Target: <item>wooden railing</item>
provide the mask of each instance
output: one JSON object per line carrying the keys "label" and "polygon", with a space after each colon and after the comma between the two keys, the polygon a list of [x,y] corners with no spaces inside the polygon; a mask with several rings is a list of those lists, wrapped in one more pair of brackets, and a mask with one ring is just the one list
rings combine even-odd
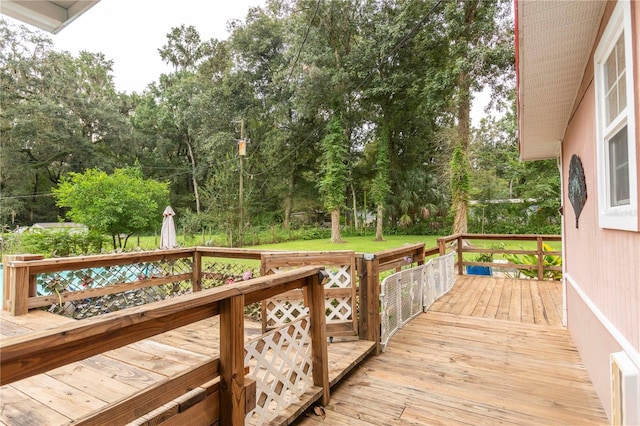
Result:
{"label": "wooden railing", "polygon": [[[214,413],[215,418],[208,418],[209,424],[219,421],[221,425],[244,425],[245,415],[255,406],[255,383],[245,380],[244,351],[244,306],[298,288],[303,288],[309,311],[312,354],[313,384],[322,388],[321,402],[325,405],[329,402],[329,387],[324,305],[323,269],[319,267],[304,267],[289,272],[253,279],[246,282],[182,296],[177,299],[166,300],[88,319],[41,332],[3,339],[0,345],[0,376],[4,385],[169,331],[216,315],[220,315],[220,356],[203,362],[182,373],[167,379],[74,422],[81,425],[122,424],[129,422],[193,389],[219,378],[219,382],[206,385],[206,397],[200,402],[190,407],[191,413]],[[212,410],[210,404],[218,408]]]}
{"label": "wooden railing", "polygon": [[[264,252],[259,250],[196,247],[181,249],[68,258],[46,259],[36,255],[4,256],[4,308],[14,315],[24,315],[31,309],[50,303],[71,301],[181,281],[191,286],[192,293],[79,321],[53,329],[18,337],[4,339],[0,345],[2,384],[7,384],[216,315],[220,315],[220,355],[113,404],[81,420],[78,424],[106,424],[127,422],[205,383],[203,403],[215,405],[221,424],[243,424],[245,415],[255,403],[255,387],[245,375],[244,356],[244,306],[291,290],[303,288],[310,311],[311,333],[313,352],[313,384],[322,387],[321,403],[326,404],[329,399],[325,297],[319,274],[323,267],[310,266],[203,291],[203,264],[206,257],[258,261]],[[469,253],[512,254],[528,254],[537,256],[538,262],[534,265],[505,263],[498,266],[536,270],[539,278],[543,277],[546,269],[557,271],[560,267],[547,268],[544,263],[544,255],[561,255],[560,251],[543,251],[543,242],[561,240],[560,236],[459,234],[438,239],[438,247],[426,248],[420,243],[371,254],[356,253],[356,270],[358,278],[358,332],[360,339],[376,342],[376,354],[380,353],[380,279],[383,272],[423,264],[426,258],[456,251],[458,273],[463,274],[465,265],[496,265],[464,259]],[[106,267],[174,261],[184,261],[189,270],[169,270],[98,288],[66,292],[50,296],[36,296],[36,282],[38,274]],[[466,243],[479,240],[496,241],[536,241],[536,250],[511,250],[499,248],[480,248]],[[193,406],[203,408],[196,401]]]}
{"label": "wooden railing", "polygon": [[[45,259],[40,255],[6,255],[4,261],[4,280],[3,309],[10,311],[12,315],[24,315],[31,309],[47,306],[56,303],[62,303],[96,297],[177,282],[189,282],[194,293],[202,289],[203,269],[202,261],[204,257],[255,260],[260,261],[261,250],[200,247],[176,249],[129,253]],[[90,288],[74,291],[67,291],[44,296],[37,296],[36,281],[38,274],[56,273],[62,271],[76,271],[89,268],[100,268],[138,264],[148,264],[152,262],[169,262],[187,260],[190,264],[188,271],[177,271],[167,270],[157,276],[132,277],[127,280],[99,288]]]}
{"label": "wooden railing", "polygon": [[[457,266],[459,275],[464,274],[465,266],[484,266],[506,268],[512,268],[516,270],[533,270],[538,280],[543,280],[547,271],[562,273],[562,265],[545,265],[545,256],[562,256],[562,251],[543,251],[543,243],[548,242],[557,242],[562,240],[560,235],[517,235],[495,234],[455,234],[446,237],[438,238],[438,248],[441,256],[452,250],[457,252]],[[470,260],[465,260],[464,253],[485,254],[530,255],[535,256],[536,260],[535,264],[529,263],[513,263],[508,261],[498,264],[490,262],[481,262]],[[536,250],[498,248],[494,245],[490,248],[481,248],[473,245],[473,241],[501,241],[505,242],[520,241],[532,241],[536,243]]]}

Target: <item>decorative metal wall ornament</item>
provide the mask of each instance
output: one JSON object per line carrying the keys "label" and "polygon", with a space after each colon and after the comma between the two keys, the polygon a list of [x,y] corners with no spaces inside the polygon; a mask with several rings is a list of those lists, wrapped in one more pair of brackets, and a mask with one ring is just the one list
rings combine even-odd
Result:
{"label": "decorative metal wall ornament", "polygon": [[573,154],[570,161],[568,183],[568,197],[573,207],[576,218],[576,228],[578,228],[578,223],[579,217],[587,199],[587,191],[584,170],[580,158],[575,154]]}

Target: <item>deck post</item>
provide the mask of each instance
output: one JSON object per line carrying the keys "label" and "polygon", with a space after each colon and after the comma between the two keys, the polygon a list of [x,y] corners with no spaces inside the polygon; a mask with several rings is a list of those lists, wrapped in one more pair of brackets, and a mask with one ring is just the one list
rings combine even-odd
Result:
{"label": "deck post", "polygon": [[327,343],[326,328],[325,295],[323,284],[326,276],[326,272],[323,271],[308,278],[309,283],[304,288],[307,303],[309,307],[312,358],[312,372],[314,384],[323,388],[321,400],[322,405],[325,406],[329,403],[330,397],[330,390]]}
{"label": "deck post", "polygon": [[464,242],[463,235],[459,234],[457,238],[457,246],[458,268],[458,275],[462,276],[464,274],[463,253],[463,246]]}
{"label": "deck post", "polygon": [[439,256],[444,256],[446,253],[446,242],[444,238],[438,238],[437,240],[439,252]]}
{"label": "deck post", "polygon": [[543,250],[542,237],[538,235],[536,239],[537,243],[537,279],[540,281],[544,279],[544,263]]}
{"label": "deck post", "polygon": [[36,276],[31,276],[28,266],[24,266],[16,267],[11,264],[14,261],[21,261],[42,260],[45,256],[30,254],[24,254],[20,255],[9,255],[5,256],[3,271],[4,271],[3,286],[3,308],[9,310],[13,316],[24,315],[28,314],[28,298],[36,295]]}
{"label": "deck post", "polygon": [[380,292],[378,260],[374,254],[365,254],[358,258],[358,269],[360,285],[359,287],[360,309],[359,335],[360,339],[371,341],[376,343],[375,355],[381,354],[380,335],[380,317],[379,304]]}
{"label": "deck post", "polygon": [[11,278],[13,271],[13,269],[9,267],[9,262],[13,259],[14,255],[7,255],[4,257],[3,268],[3,280],[2,309],[7,311],[10,310],[11,288]]}
{"label": "deck post", "polygon": [[202,264],[202,254],[196,248],[193,252],[192,275],[192,291],[196,292],[201,290]]}
{"label": "deck post", "polygon": [[246,389],[244,385],[244,295],[240,294],[220,301],[220,405],[220,426],[235,426],[244,425],[246,400],[245,395]]}

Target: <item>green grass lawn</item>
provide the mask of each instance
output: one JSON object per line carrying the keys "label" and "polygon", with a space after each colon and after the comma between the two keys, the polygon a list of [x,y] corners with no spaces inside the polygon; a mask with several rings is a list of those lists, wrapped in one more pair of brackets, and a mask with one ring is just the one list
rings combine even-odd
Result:
{"label": "green grass lawn", "polygon": [[[270,250],[297,251],[316,251],[349,250],[362,253],[374,253],[389,249],[402,247],[407,244],[424,243],[426,248],[437,247],[437,236],[413,235],[393,235],[385,236],[383,241],[374,241],[374,236],[356,236],[344,238],[344,243],[338,244],[331,243],[328,239],[287,241],[287,242],[250,246],[246,248]],[[536,241],[479,241],[472,242],[475,248],[489,248],[502,246],[506,249],[519,249],[536,250]],[[158,247],[159,237],[148,236],[140,238],[140,248],[147,250],[152,250]],[[181,235],[178,238],[178,243],[184,247],[202,245],[201,237],[187,238]],[[549,245],[555,250],[561,250],[561,242],[550,242]],[[129,247],[137,246],[138,240],[135,238],[129,242]],[[475,255],[470,253],[464,255],[471,258]]]}
{"label": "green grass lawn", "polygon": [[272,250],[307,251],[352,250],[356,252],[369,253],[374,253],[389,249],[401,247],[408,244],[423,243],[428,248],[437,246],[436,236],[421,236],[417,235],[409,236],[394,236],[385,237],[383,241],[374,241],[374,236],[357,236],[345,238],[343,243],[339,244],[331,243],[328,239],[314,240],[302,240],[286,242],[274,244],[267,244],[250,247],[259,249]]}

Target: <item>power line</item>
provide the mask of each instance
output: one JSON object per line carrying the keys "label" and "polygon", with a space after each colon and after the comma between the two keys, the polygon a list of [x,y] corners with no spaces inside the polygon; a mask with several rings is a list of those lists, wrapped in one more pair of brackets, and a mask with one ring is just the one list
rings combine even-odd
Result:
{"label": "power line", "polygon": [[[410,40],[417,35],[420,29],[432,16],[441,4],[443,0],[439,0],[413,28],[387,53],[382,56],[391,56],[399,49]],[[288,153],[282,156],[280,160],[264,171],[255,175],[257,176],[269,173],[270,171],[275,169],[288,160],[291,155],[292,155],[308,141],[311,139],[311,135],[320,130],[323,125],[319,125],[313,129],[308,136],[299,143],[293,146]],[[375,70],[371,70],[358,84],[354,83],[352,85],[349,89],[350,92],[359,90],[371,77],[374,74]],[[309,32],[313,19],[312,20],[308,26],[303,42],[294,62],[294,66],[299,57]],[[315,18],[320,1],[318,1],[313,18]],[[289,77],[291,77],[293,70],[292,66]]]}
{"label": "power line", "polygon": [[53,195],[53,193],[43,193],[39,194],[21,195],[12,195],[8,196],[4,195],[0,196],[0,200],[5,199],[21,199],[25,198],[44,197],[48,197]]}
{"label": "power line", "polygon": [[307,26],[305,34],[302,42],[295,58],[291,66],[289,75],[287,79],[287,84],[291,77],[296,66],[303,48],[306,43],[312,25],[319,10],[320,5],[322,0],[317,0],[316,7],[313,16],[311,20]]}

